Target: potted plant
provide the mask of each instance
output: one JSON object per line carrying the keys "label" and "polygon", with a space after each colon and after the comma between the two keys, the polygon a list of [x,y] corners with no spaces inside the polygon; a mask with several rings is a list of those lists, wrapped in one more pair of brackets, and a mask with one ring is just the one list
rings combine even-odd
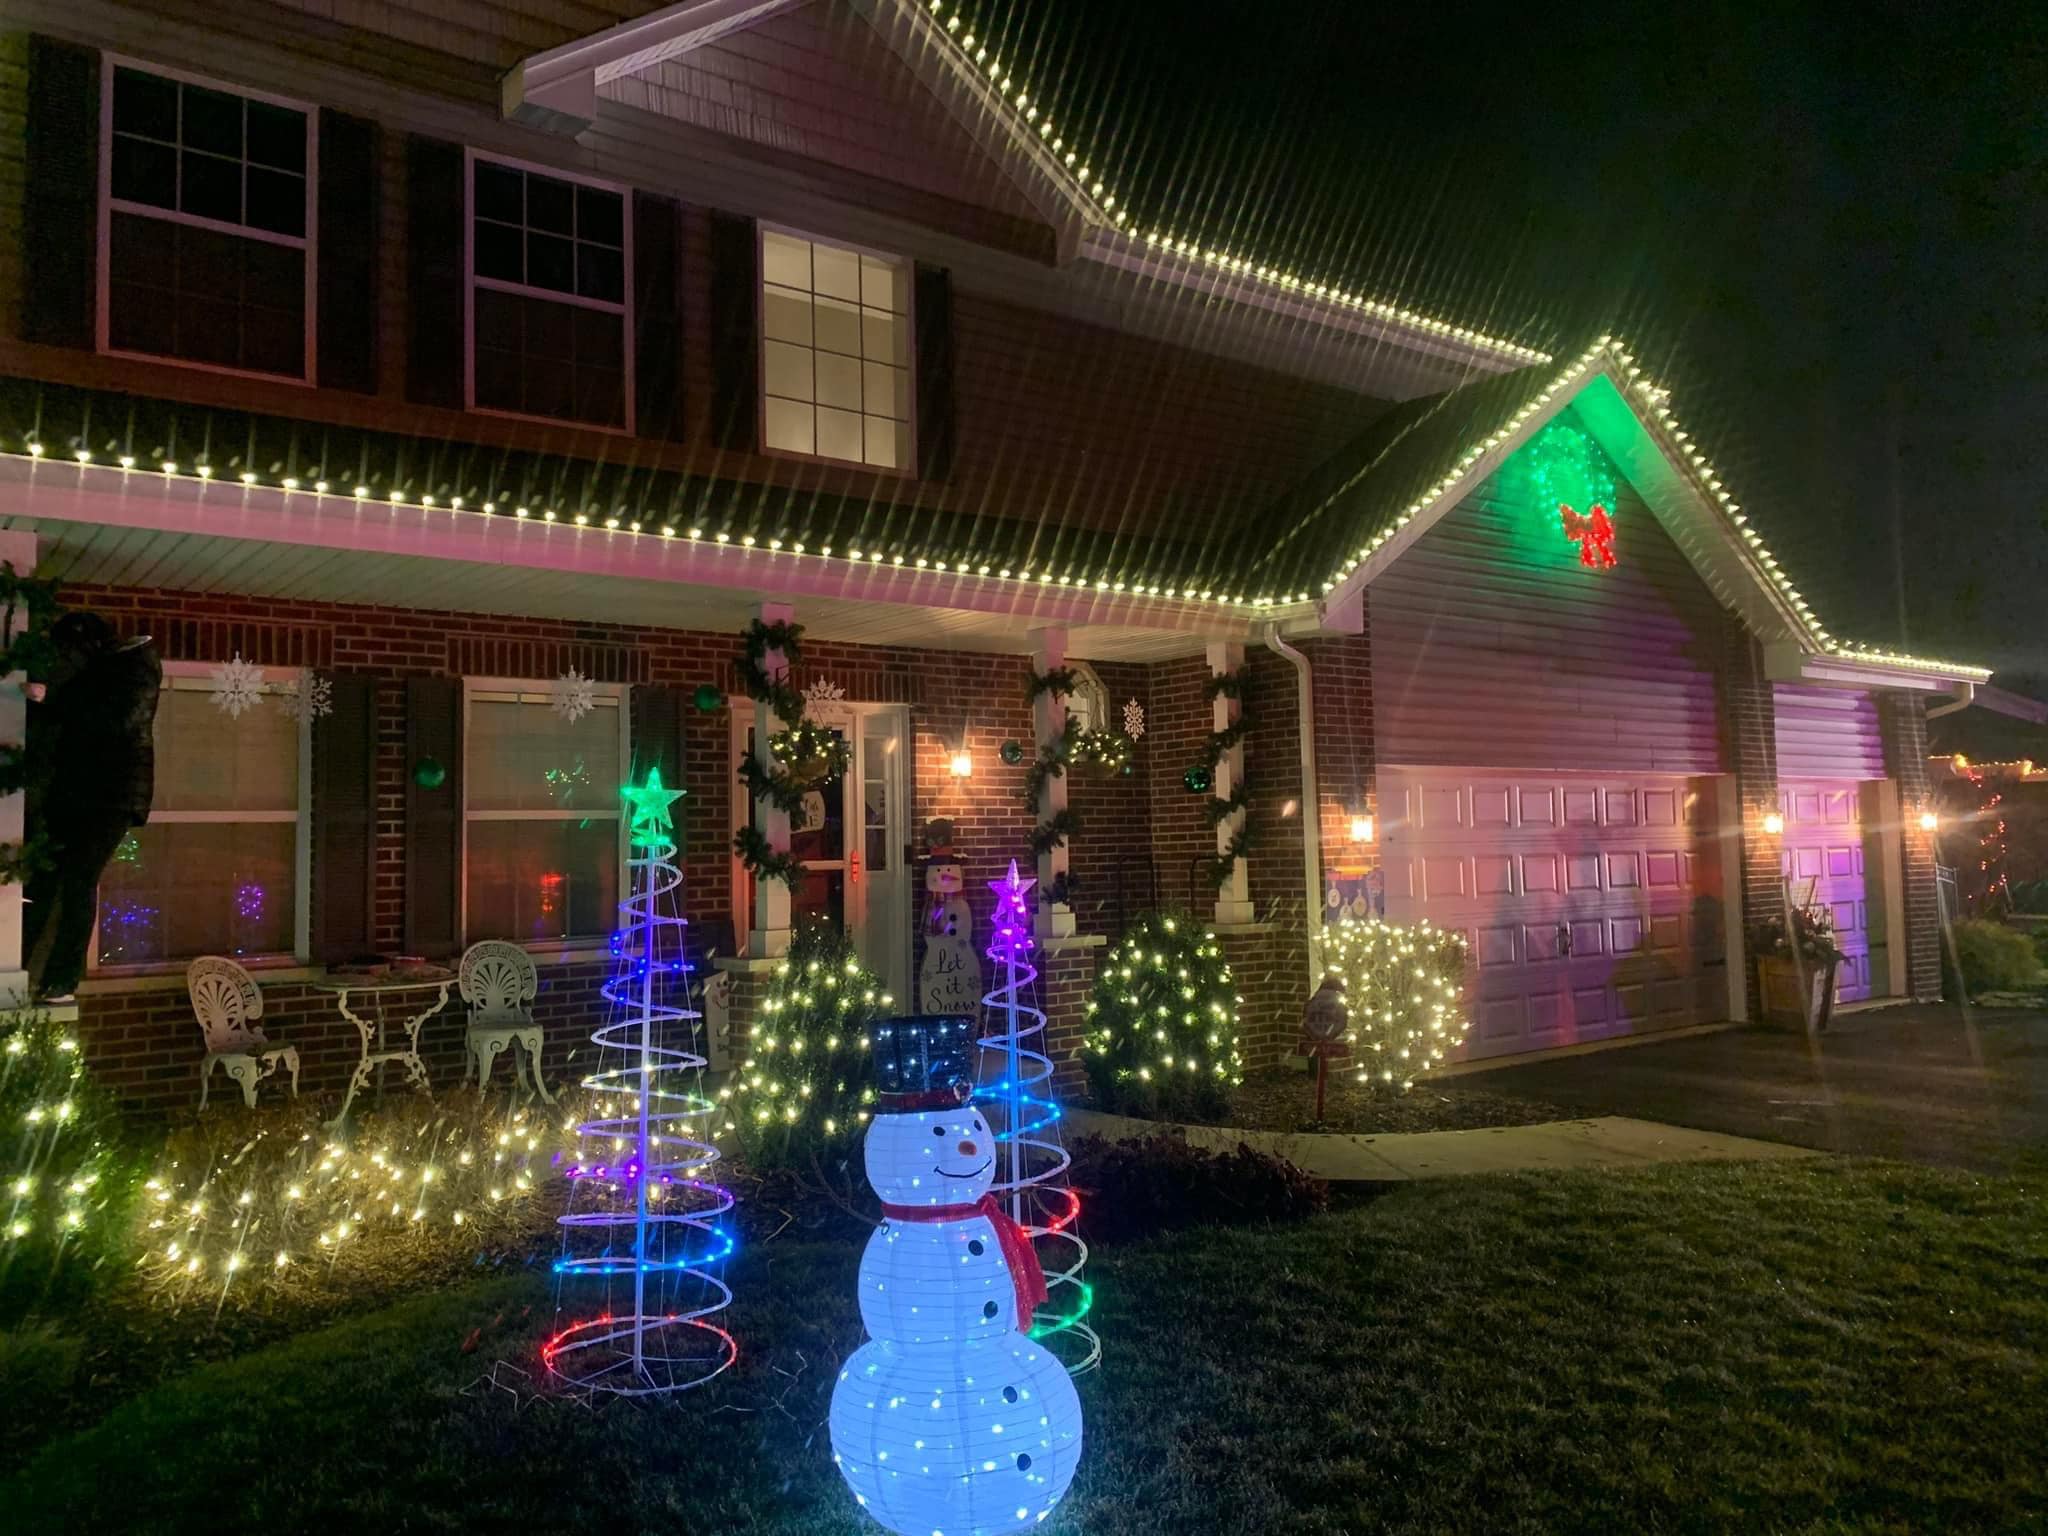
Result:
{"label": "potted plant", "polygon": [[1757,957],[1760,997],[1764,1018],[1769,1022],[1798,1023],[1810,1029],[1824,1029],[1829,1022],[1835,998],[1837,971],[1844,954],[1836,939],[1831,916],[1824,907],[1809,905],[1790,909],[1792,922],[1789,935],[1784,918],[1773,917],[1751,928],[1750,944]]}

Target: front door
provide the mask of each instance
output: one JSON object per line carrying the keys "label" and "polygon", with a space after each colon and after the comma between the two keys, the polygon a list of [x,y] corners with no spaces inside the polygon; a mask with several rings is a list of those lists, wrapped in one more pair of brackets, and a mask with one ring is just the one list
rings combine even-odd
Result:
{"label": "front door", "polygon": [[[850,745],[850,769],[806,791],[803,807],[791,817],[791,852],[803,869],[791,892],[792,921],[825,921],[850,936],[861,958],[901,1005],[909,997],[909,908],[904,835],[907,719],[901,706],[836,704],[821,720]],[[751,915],[752,882],[741,870],[736,910]],[[742,715],[735,736],[736,755],[752,751],[752,730]]]}

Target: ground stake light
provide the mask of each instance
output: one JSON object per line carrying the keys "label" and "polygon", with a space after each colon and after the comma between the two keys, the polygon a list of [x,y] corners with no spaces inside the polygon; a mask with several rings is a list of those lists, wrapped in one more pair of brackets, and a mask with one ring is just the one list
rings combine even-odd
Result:
{"label": "ground stake light", "polygon": [[1029,1335],[1047,1288],[1027,1235],[994,1192],[999,1141],[970,1095],[975,1022],[964,1017],[889,1020],[876,1028],[874,1058],[881,1098],[865,1140],[865,1165],[886,1217],[866,1246],[859,1269],[859,1303],[870,1340],[848,1357],[835,1387],[828,1419],[835,1460],[862,1507],[900,1536],[1000,1536],[1033,1528],[1054,1509],[1070,1484],[1082,1447],[1081,1407],[1065,1365]]}
{"label": "ground stake light", "polygon": [[550,1372],[572,1385],[624,1395],[674,1392],[701,1385],[733,1363],[734,1338],[711,1319],[731,1302],[731,1292],[714,1268],[733,1247],[722,1220],[735,1204],[731,1192],[708,1176],[719,1157],[707,1131],[718,1108],[700,1091],[705,1058],[694,1049],[702,1022],[689,997],[671,806],[684,792],[664,788],[657,768],[643,785],[623,788],[631,815],[630,896],[619,905],[624,925],[613,938],[614,973],[603,989],[609,1021],[593,1034],[599,1067],[583,1081],[604,1108],[578,1127],[579,1157],[568,1169],[571,1207],[563,1217],[560,1308],[583,1314],[546,1341],[542,1355]]}

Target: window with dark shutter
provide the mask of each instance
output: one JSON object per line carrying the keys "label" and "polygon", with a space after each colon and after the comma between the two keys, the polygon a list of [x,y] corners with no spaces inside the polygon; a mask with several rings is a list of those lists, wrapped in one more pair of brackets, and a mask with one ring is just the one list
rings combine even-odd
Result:
{"label": "window with dark shutter", "polygon": [[928,482],[943,482],[951,476],[955,448],[954,363],[950,274],[945,270],[919,266],[915,275],[915,300],[918,476]]}
{"label": "window with dark shutter", "polygon": [[455,953],[461,942],[459,874],[462,850],[463,758],[463,695],[459,679],[428,677],[407,680],[405,819],[405,870],[404,947],[409,954],[434,957]]}
{"label": "window with dark shutter", "polygon": [[472,156],[470,181],[472,366],[470,404],[477,409],[624,429],[633,420],[627,275],[628,217],[624,191]]}
{"label": "window with dark shutter", "polygon": [[758,238],[754,222],[744,217],[713,212],[709,217],[708,239],[711,268],[708,286],[711,310],[712,431],[718,446],[740,452],[753,452],[758,440],[757,422],[761,411],[758,306],[759,263]]}
{"label": "window with dark shutter", "polygon": [[318,345],[317,376],[321,386],[374,394],[378,390],[378,267],[381,226],[381,131],[376,123],[324,108],[319,115],[317,314]]}
{"label": "window with dark shutter", "polygon": [[636,431],[644,437],[680,442],[685,435],[681,378],[682,328],[680,296],[680,208],[673,200],[637,191],[633,197],[633,303]]}
{"label": "window with dark shutter", "polygon": [[122,64],[109,65],[107,87],[112,93],[106,187],[108,223],[103,341],[106,351],[163,357],[239,372],[308,379],[312,370],[313,114],[304,106],[232,92]]}
{"label": "window with dark shutter", "polygon": [[314,960],[326,963],[345,961],[371,952],[374,947],[373,906],[375,837],[375,682],[365,674],[329,673],[331,712],[315,721],[312,728],[312,947]]}
{"label": "window with dark shutter", "polygon": [[22,336],[31,342],[91,349],[96,339],[94,283],[99,175],[101,60],[99,52],[38,35],[30,38],[24,138]]}
{"label": "window with dark shutter", "polygon": [[406,398],[416,403],[456,409],[464,408],[468,326],[463,257],[464,150],[458,145],[413,134],[406,145],[407,215],[407,325]]}

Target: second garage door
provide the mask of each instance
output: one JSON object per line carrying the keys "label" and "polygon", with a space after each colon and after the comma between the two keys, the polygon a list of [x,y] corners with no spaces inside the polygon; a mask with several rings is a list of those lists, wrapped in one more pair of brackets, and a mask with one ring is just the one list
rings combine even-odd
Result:
{"label": "second garage door", "polygon": [[1854,781],[1790,780],[1781,785],[1780,799],[1784,820],[1781,860],[1793,902],[1820,907],[1830,915],[1843,956],[1838,973],[1838,1001],[1861,1001],[1882,990],[1883,977],[1873,979],[1873,912],[1866,881],[1866,850],[1860,810],[1862,785]]}
{"label": "second garage door", "polygon": [[1464,1058],[1501,1055],[1703,1022],[1723,1016],[1721,904],[1700,858],[1701,826],[1709,813],[1708,781],[1661,775],[1502,774],[1452,769],[1388,768],[1378,776],[1388,917],[1395,922],[1423,919],[1466,933],[1472,945],[1466,996],[1472,1023]]}

